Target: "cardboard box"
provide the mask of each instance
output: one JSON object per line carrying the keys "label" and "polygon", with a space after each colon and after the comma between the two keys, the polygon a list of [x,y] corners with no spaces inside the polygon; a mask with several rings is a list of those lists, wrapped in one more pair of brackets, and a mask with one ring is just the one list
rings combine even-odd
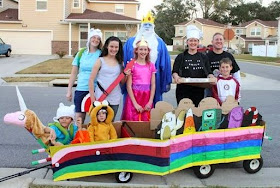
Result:
{"label": "cardboard box", "polygon": [[216,81],[216,78],[180,78],[180,82],[185,84],[189,84],[190,85],[204,88],[208,88],[212,87],[212,83],[213,85]]}

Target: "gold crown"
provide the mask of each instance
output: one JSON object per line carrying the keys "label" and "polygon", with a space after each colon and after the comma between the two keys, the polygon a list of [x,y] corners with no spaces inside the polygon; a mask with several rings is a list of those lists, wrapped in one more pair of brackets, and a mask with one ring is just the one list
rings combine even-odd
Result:
{"label": "gold crown", "polygon": [[143,17],[141,23],[149,23],[154,24],[154,17],[152,15],[151,11],[149,11],[146,16],[147,17]]}
{"label": "gold crown", "polygon": [[145,40],[143,36],[142,37],[140,41],[137,45],[138,47],[141,46],[147,46],[148,48],[148,44]]}

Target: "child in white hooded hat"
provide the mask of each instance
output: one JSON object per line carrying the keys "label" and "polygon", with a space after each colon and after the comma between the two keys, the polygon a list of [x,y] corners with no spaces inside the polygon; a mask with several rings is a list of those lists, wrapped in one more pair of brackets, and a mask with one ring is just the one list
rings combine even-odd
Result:
{"label": "child in white hooded hat", "polygon": [[[50,134],[50,138],[51,144],[56,146],[59,145],[66,145],[71,143],[71,142],[74,138],[78,130],[78,126],[74,124],[74,122],[75,110],[74,112],[75,107],[74,105],[68,106],[66,106],[62,103],[60,103],[58,108],[57,110],[56,117],[53,118],[54,122],[47,124],[50,126],[45,128],[45,132],[49,132]],[[79,126],[81,126],[81,122],[79,120]]]}
{"label": "child in white hooded hat", "polygon": [[[77,119],[78,117],[82,118],[82,123],[84,123],[86,113],[81,111],[81,104],[83,99],[89,92],[89,88],[88,83],[91,71],[96,61],[99,57],[101,53],[102,43],[102,34],[101,30],[91,28],[88,34],[88,40],[85,48],[81,49],[76,55],[72,63],[72,69],[70,77],[66,96],[68,101],[72,101],[72,88],[77,77],[78,76],[77,82],[77,86],[75,91],[74,100],[76,116]],[[95,82],[90,84],[95,85]]]}

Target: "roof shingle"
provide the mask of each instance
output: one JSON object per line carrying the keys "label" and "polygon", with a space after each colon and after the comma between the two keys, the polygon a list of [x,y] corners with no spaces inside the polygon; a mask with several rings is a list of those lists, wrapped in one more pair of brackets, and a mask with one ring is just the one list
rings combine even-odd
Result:
{"label": "roof shingle", "polygon": [[19,20],[18,19],[18,9],[8,9],[4,10],[5,11],[0,12],[0,21],[21,21]]}
{"label": "roof shingle", "polygon": [[126,16],[121,15],[110,12],[99,12],[87,9],[82,13],[72,13],[65,19],[87,19],[104,20],[119,20],[136,21],[140,21],[140,20]]}

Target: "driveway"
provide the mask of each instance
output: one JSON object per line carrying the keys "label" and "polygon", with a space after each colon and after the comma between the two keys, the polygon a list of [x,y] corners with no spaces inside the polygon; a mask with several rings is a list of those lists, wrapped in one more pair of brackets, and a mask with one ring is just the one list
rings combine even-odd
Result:
{"label": "driveway", "polygon": [[12,53],[11,57],[0,56],[0,86],[4,82],[1,78],[2,77],[12,76],[15,73],[21,70],[37,64],[47,60],[50,59],[55,59],[56,57],[56,55],[13,55]]}

